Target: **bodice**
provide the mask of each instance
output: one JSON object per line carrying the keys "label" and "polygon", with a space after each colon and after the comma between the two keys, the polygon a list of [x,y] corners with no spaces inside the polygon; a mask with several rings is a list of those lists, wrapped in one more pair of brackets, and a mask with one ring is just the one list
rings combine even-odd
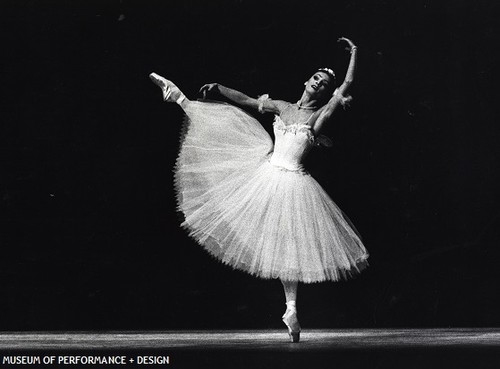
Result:
{"label": "bodice", "polygon": [[269,162],[273,165],[292,171],[299,171],[303,170],[302,163],[305,157],[314,144],[314,135],[310,126],[304,123],[298,123],[289,125],[285,124],[281,118],[277,115],[274,122],[273,127],[275,138],[274,151]]}

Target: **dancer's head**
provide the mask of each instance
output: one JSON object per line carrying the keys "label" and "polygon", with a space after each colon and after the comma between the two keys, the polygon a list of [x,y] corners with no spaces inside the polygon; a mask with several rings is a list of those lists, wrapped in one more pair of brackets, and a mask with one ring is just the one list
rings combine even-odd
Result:
{"label": "dancer's head", "polygon": [[327,101],[331,96],[335,88],[335,74],[331,69],[327,68],[319,68],[305,83],[305,91],[313,97],[321,101]]}

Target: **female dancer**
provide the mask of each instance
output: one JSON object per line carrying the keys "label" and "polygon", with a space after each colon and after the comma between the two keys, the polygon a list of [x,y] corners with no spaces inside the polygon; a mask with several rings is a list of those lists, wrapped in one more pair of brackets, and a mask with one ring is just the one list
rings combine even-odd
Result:
{"label": "female dancer", "polygon": [[351,97],[344,97],[354,77],[357,47],[348,39],[339,38],[349,45],[351,56],[345,81],[335,90],[335,74],[331,69],[321,68],[307,81],[301,97],[297,103],[270,99],[266,94],[257,99],[215,83],[204,85],[200,90],[203,95],[216,92],[241,106],[275,114],[274,128],[275,142],[255,119],[240,109],[229,104],[188,100],[175,84],[154,73],[149,78],[162,89],[164,101],[177,102],[188,115],[175,172],[178,206],[185,216],[182,226],[210,253],[224,263],[262,278],[279,278],[283,284],[287,308],[282,318],[287,327],[292,342],[298,342],[300,331],[296,306],[298,282],[310,283],[328,280],[334,281],[360,271],[365,264],[368,254],[361,241],[339,209],[320,186],[303,168],[302,161],[311,148],[323,141],[318,133],[339,106],[347,103]]}

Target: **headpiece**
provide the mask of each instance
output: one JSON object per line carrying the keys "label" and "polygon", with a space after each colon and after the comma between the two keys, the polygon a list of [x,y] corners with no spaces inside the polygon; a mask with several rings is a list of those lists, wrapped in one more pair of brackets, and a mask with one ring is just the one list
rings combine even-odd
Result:
{"label": "headpiece", "polygon": [[327,74],[334,80],[336,79],[336,78],[335,74],[333,70],[329,68],[320,68],[319,67],[318,72],[323,72]]}

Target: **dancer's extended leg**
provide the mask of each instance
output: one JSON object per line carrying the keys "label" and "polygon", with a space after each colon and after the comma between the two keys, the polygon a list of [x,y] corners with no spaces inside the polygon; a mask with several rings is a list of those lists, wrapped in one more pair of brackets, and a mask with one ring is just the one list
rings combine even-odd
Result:
{"label": "dancer's extended leg", "polygon": [[152,81],[162,89],[163,97],[164,101],[169,102],[174,102],[180,105],[184,109],[190,101],[186,97],[178,87],[172,82],[162,77],[155,73],[151,73],[149,76]]}
{"label": "dancer's extended leg", "polygon": [[281,280],[283,285],[285,294],[287,308],[285,313],[282,318],[284,322],[288,328],[289,335],[292,342],[299,342],[300,336],[300,325],[297,316],[297,311],[296,307],[297,295],[298,281],[289,281]]}

